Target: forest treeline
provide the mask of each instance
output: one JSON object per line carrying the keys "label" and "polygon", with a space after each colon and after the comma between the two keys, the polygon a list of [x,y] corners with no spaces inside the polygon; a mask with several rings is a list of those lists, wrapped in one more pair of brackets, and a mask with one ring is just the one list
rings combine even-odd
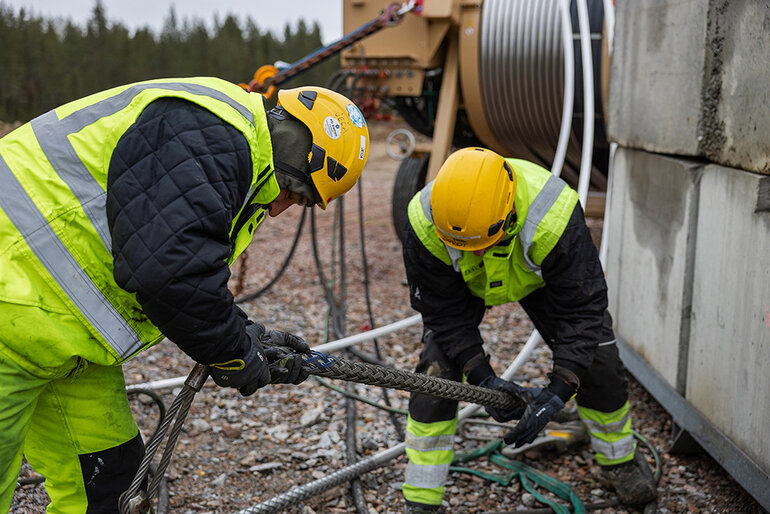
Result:
{"label": "forest treeline", "polygon": [[[292,63],[323,46],[318,23],[299,20],[294,27],[287,24],[280,36],[258,26],[258,21],[247,14],[244,19],[231,13],[221,20],[216,18],[208,25],[198,18],[178,20],[172,6],[159,34],[146,27],[132,31],[121,24],[110,22],[100,0],[96,1],[86,25],[81,27],[69,20],[47,19],[21,9],[15,10],[0,1],[0,120],[24,122],[61,104],[114,86],[136,81],[165,77],[216,76],[238,83],[249,81],[258,67],[280,61]],[[339,59],[336,55],[280,87],[305,84],[323,85],[339,66]]]}

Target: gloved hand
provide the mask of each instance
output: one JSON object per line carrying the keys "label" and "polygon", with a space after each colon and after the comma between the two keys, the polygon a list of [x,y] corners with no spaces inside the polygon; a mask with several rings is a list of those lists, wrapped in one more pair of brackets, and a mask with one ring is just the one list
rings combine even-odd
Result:
{"label": "gloved hand", "polygon": [[301,354],[309,352],[310,347],[303,339],[291,333],[275,330],[269,330],[262,337],[265,349],[265,355],[268,361],[271,379],[271,383],[286,383],[299,384],[309,377],[309,368],[305,366]]}
{"label": "gloved hand", "polygon": [[[478,385],[483,387],[503,392],[519,398],[519,391],[516,384],[505,380],[494,375],[490,375],[483,379]],[[494,419],[499,422],[505,422],[514,419],[520,419],[524,413],[526,408],[526,403],[509,410],[499,409],[491,407],[485,406],[486,412]]]}
{"label": "gloved hand", "polygon": [[270,383],[271,377],[267,359],[259,339],[264,336],[265,332],[264,326],[259,323],[248,323],[245,329],[250,342],[249,348],[242,358],[219,363],[211,364],[210,374],[215,382],[220,386],[238,388],[242,396],[248,396],[252,394],[258,389]]}
{"label": "gloved hand", "polygon": [[505,444],[513,444],[516,448],[533,441],[553,416],[566,405],[560,397],[550,390],[545,388],[529,388],[512,384],[517,390],[517,394],[527,405],[521,419],[513,429],[504,435]]}

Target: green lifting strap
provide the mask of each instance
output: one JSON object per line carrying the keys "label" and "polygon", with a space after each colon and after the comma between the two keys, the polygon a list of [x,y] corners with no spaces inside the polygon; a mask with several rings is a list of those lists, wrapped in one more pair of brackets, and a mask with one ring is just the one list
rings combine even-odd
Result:
{"label": "green lifting strap", "polygon": [[539,493],[533,483],[538,485],[572,504],[575,514],[586,514],[586,507],[570,486],[521,462],[511,460],[498,452],[504,445],[501,439],[492,441],[484,446],[470,452],[456,454],[452,464],[470,461],[488,455],[491,462],[512,471],[511,473],[503,474],[488,473],[463,467],[451,466],[450,470],[474,475],[507,486],[517,477],[520,481],[522,486],[540,502],[549,506],[556,514],[570,514],[570,509],[565,506],[555,502]]}

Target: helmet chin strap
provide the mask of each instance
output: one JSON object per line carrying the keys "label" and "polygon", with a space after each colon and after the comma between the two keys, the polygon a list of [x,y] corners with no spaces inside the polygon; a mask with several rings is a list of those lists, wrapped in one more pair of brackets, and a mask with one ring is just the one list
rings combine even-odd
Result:
{"label": "helmet chin strap", "polygon": [[274,158],[275,166],[275,175],[279,185],[282,188],[301,195],[309,200],[308,205],[314,205],[319,201],[316,189],[309,174],[303,172],[278,159]]}
{"label": "helmet chin strap", "polygon": [[312,143],[312,136],[309,129],[300,121],[284,110],[280,105],[267,112],[268,128],[270,132],[273,149],[273,160],[275,167],[275,174],[280,187],[301,195],[308,199],[311,205],[319,202],[318,194],[309,172],[308,157]]}

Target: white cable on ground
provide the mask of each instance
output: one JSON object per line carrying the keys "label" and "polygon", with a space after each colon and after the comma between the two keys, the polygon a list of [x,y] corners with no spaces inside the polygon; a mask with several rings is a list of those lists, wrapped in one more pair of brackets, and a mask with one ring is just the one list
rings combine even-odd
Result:
{"label": "white cable on ground", "polygon": [[422,320],[420,313],[410,317],[393,323],[364,332],[312,347],[312,350],[323,352],[328,352],[344,348],[360,342],[367,341],[392,332],[415,324]]}
{"label": "white cable on ground", "polygon": [[[313,350],[327,353],[334,350],[338,350],[361,342],[371,340],[378,337],[415,324],[421,321],[421,315],[417,314],[412,316],[378,328],[312,347]],[[164,379],[145,383],[128,385],[126,388],[129,392],[136,389],[153,390],[173,388],[182,386],[188,376],[175,377],[177,378]]]}
{"label": "white cable on ground", "polygon": [[574,104],[574,57],[572,24],[569,9],[571,0],[559,0],[559,8],[561,19],[561,28],[564,51],[564,88],[563,109],[559,139],[551,171],[556,177],[560,176],[566,155],[570,135]]}
{"label": "white cable on ground", "polygon": [[591,37],[587,11],[587,0],[577,0],[577,6],[581,46],[584,103],[583,108],[584,118],[581,165],[578,188],[579,199],[584,209],[586,208],[592,163],[592,156],[594,136],[594,98],[593,65],[591,47]]}

